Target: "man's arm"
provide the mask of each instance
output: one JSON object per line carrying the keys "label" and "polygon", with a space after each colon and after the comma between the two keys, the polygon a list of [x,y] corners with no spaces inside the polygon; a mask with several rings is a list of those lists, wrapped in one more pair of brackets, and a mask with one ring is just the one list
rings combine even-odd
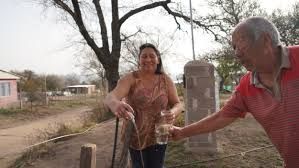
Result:
{"label": "man's arm", "polygon": [[230,124],[236,120],[238,118],[232,117],[226,117],[220,114],[222,113],[218,112],[217,112],[213,114],[206,117],[199,121],[189,125],[181,128],[179,127],[173,127],[170,131],[172,140],[178,140],[184,138],[185,138],[199,134],[206,133],[210,132],[215,131],[224,127]]}
{"label": "man's arm", "polygon": [[173,127],[173,128],[170,132],[173,140],[176,140],[188,137],[199,134],[215,131],[224,127],[230,124],[238,118],[241,117],[241,118],[245,117],[246,113],[248,110],[246,104],[243,100],[243,98],[239,91],[235,91],[232,95],[231,97],[221,109],[221,110],[206,117],[201,120],[187,126],[181,128],[179,127]]}

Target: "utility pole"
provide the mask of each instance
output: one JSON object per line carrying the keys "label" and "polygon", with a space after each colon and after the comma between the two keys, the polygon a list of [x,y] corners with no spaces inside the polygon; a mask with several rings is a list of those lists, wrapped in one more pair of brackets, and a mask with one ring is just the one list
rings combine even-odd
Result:
{"label": "utility pole", "polygon": [[47,76],[45,73],[44,83],[45,91],[45,102],[48,107],[48,103],[47,90],[47,78],[46,80]]}
{"label": "utility pole", "polygon": [[191,34],[192,48],[193,60],[195,60],[195,53],[194,44],[194,40],[193,25],[193,17],[192,4],[191,0],[189,0],[190,15],[191,30]]}
{"label": "utility pole", "polygon": [[20,109],[23,109],[23,105],[22,94],[22,87],[20,85],[19,91],[20,105]]}

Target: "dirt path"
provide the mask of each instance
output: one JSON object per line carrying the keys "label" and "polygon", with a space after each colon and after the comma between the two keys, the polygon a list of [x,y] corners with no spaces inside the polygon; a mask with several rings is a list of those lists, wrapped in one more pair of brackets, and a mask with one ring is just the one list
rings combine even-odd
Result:
{"label": "dirt path", "polygon": [[4,129],[0,129],[0,168],[4,167],[3,165],[7,164],[7,161],[12,159],[15,155],[14,152],[17,152],[30,145],[36,142],[33,137],[38,134],[43,130],[55,127],[61,123],[81,122],[78,120],[82,119],[82,115],[86,114],[86,111],[88,111],[91,109],[87,107],[82,107],[80,108],[71,110],[52,116],[36,121],[15,127]]}
{"label": "dirt path", "polygon": [[[98,125],[93,129],[87,133],[73,138],[67,141],[58,142],[55,146],[54,153],[46,157],[36,161],[30,165],[25,167],[28,168],[69,168],[79,168],[80,152],[81,146],[87,143],[92,143],[97,145],[96,153],[97,163],[97,168],[107,168],[111,166],[111,161],[114,138],[115,120],[109,120],[104,122],[103,122]],[[120,144],[118,144],[117,152],[119,152]]]}

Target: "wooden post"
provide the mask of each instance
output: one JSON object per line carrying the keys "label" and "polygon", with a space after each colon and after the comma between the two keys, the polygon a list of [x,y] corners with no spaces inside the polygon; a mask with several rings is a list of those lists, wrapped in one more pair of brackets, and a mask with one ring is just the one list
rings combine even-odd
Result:
{"label": "wooden post", "polygon": [[81,147],[80,162],[80,168],[96,168],[96,145],[94,144],[86,144]]}
{"label": "wooden post", "polygon": [[19,99],[20,97],[20,107],[21,111],[23,109],[23,105],[22,94],[22,90],[20,86]]}

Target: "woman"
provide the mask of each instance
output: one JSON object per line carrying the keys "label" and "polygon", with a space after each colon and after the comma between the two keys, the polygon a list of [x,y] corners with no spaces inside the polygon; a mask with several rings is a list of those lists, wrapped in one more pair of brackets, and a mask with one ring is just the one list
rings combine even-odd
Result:
{"label": "woman", "polygon": [[[145,168],[162,168],[166,149],[166,145],[160,145],[156,143],[155,132],[155,125],[161,118],[160,114],[162,110],[166,110],[165,118],[168,123],[173,123],[176,116],[182,111],[182,107],[179,101],[175,85],[170,78],[163,71],[162,62],[159,51],[157,49],[153,44],[147,43],[140,46],[139,57],[139,69],[122,77],[119,81],[115,89],[109,93],[105,99],[105,103],[117,117],[121,118],[130,119],[130,113],[134,114],[140,140],[139,144],[136,132],[133,133],[129,149],[131,157],[133,168],[143,168],[143,163]],[[127,102],[120,101],[125,98]],[[140,149],[143,157],[140,156]]]}

